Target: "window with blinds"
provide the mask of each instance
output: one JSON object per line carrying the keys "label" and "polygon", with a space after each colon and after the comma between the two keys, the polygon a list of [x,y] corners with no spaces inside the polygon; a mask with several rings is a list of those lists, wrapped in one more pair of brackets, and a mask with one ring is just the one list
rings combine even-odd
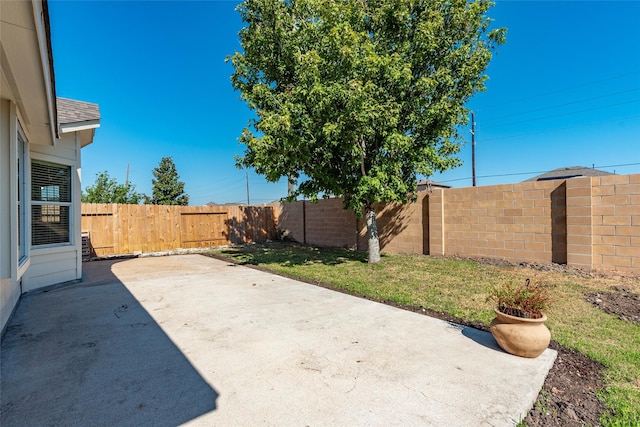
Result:
{"label": "window with blinds", "polygon": [[71,168],[67,166],[33,160],[32,164],[31,189],[32,200],[31,207],[32,231],[32,246],[70,243],[71,182]]}

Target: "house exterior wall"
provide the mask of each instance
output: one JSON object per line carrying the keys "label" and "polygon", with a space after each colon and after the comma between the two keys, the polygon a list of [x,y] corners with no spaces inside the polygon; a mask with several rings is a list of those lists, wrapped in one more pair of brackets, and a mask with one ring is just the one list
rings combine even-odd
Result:
{"label": "house exterior wall", "polygon": [[3,329],[15,306],[21,293],[19,280],[16,267],[17,248],[14,247],[14,239],[13,234],[16,229],[13,225],[14,211],[14,204],[12,192],[16,182],[11,173],[13,161],[11,154],[11,144],[15,144],[15,136],[11,136],[17,119],[15,115],[15,108],[9,100],[0,98],[0,330]]}
{"label": "house exterior wall", "polygon": [[32,245],[30,253],[30,265],[22,279],[23,292],[29,291],[51,285],[82,278],[81,201],[80,165],[81,157],[81,150],[79,136],[75,132],[61,135],[55,146],[46,145],[30,144],[30,154],[31,160],[40,160],[63,165],[71,166],[71,187],[72,191],[70,221],[70,243],[40,247]]}

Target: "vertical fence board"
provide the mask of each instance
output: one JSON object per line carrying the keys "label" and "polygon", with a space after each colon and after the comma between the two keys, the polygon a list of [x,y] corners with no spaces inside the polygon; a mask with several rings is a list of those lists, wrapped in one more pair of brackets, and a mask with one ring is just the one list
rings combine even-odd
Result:
{"label": "vertical fence board", "polygon": [[149,205],[99,204],[82,203],[82,232],[87,233],[92,257],[172,250],[182,248],[194,248],[256,241],[275,238],[276,220],[273,206],[263,206],[242,207],[234,206],[171,206]]}

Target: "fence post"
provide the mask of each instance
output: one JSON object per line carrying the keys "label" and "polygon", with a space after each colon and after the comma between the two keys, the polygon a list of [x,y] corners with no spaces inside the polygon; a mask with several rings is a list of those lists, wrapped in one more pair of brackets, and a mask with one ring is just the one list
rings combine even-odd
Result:
{"label": "fence post", "polygon": [[428,195],[429,223],[429,254],[444,256],[446,252],[445,247],[445,229],[444,206],[444,191],[440,188],[435,188],[432,193]]}

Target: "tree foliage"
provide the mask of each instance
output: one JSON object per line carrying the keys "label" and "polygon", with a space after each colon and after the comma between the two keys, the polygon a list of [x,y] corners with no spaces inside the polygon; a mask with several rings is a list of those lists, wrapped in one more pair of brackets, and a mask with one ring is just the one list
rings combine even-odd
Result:
{"label": "tree foliage", "polygon": [[184,192],[184,182],[180,181],[175,165],[171,157],[163,157],[160,162],[158,167],[153,170],[152,189],[152,193],[151,197],[146,197],[146,203],[160,205],[179,205],[184,206],[188,205],[189,199],[189,195]]}
{"label": "tree foliage", "polygon": [[107,203],[130,204],[138,204],[143,200],[144,195],[135,191],[135,186],[129,183],[121,184],[117,183],[116,179],[110,177],[106,170],[97,174],[95,183],[91,186],[87,187],[85,191],[82,195],[82,202],[87,203]]}
{"label": "tree foliage", "polygon": [[238,167],[253,167],[270,181],[291,176],[300,182],[290,200],[301,194],[314,200],[320,195],[342,196],[346,206],[360,215],[366,212],[369,226],[371,262],[371,244],[377,244],[374,202],[407,202],[415,196],[417,174],[430,175],[459,165],[458,153],[461,139],[457,129],[467,122],[468,110],[464,105],[473,94],[484,89],[485,73],[494,48],[504,40],[505,29],[492,30],[486,13],[493,4],[485,0],[246,0],[237,7],[246,26],[239,33],[243,50],[230,57],[234,67],[231,83],[257,115],[243,131],[240,139],[246,146],[244,156],[237,159]]}

